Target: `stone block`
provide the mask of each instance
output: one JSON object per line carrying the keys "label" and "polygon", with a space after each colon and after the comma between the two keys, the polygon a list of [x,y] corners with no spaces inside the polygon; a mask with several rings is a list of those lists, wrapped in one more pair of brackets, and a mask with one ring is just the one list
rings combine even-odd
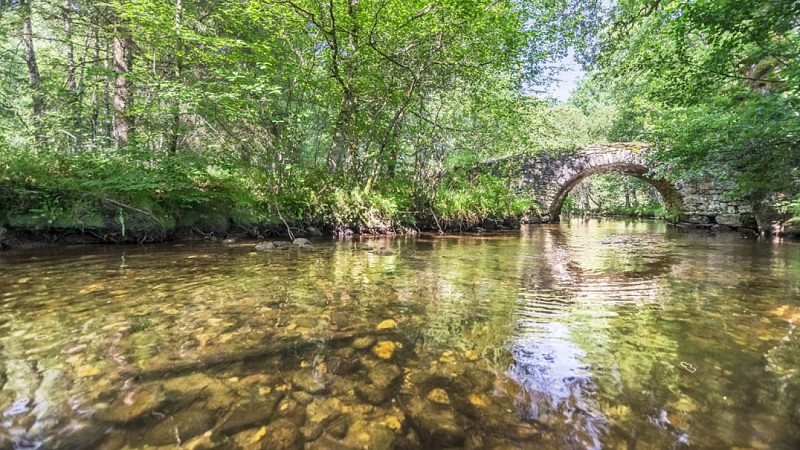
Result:
{"label": "stone block", "polygon": [[704,224],[709,224],[710,222],[710,218],[706,215],[688,215],[682,218],[682,219],[687,222],[693,224],[701,225]]}
{"label": "stone block", "polygon": [[743,225],[741,216],[738,214],[720,214],[715,217],[716,223],[727,226],[737,228],[742,227]]}

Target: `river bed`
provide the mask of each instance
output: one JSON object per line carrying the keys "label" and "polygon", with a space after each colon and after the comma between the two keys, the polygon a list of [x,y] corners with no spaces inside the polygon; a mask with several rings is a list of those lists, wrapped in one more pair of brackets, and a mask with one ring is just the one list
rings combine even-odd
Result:
{"label": "river bed", "polygon": [[660,222],[574,219],[559,225],[539,225],[499,234],[333,240],[319,237],[310,249],[293,246],[257,253],[252,242],[79,247],[0,252],[0,449],[156,448],[307,449],[484,449],[800,448],[800,244],[747,238],[734,233],[716,235],[672,229]]}

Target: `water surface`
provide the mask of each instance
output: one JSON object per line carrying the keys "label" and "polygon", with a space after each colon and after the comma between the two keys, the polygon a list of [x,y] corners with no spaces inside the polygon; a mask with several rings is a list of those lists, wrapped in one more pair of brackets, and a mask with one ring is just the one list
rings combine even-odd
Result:
{"label": "water surface", "polygon": [[794,328],[800,319],[800,244],[760,241],[729,234],[684,233],[657,222],[575,220],[559,225],[534,227],[498,235],[400,237],[395,239],[317,240],[312,249],[290,248],[255,254],[252,243],[58,248],[0,253],[0,448],[371,448],[615,448],[800,448],[800,338]]}

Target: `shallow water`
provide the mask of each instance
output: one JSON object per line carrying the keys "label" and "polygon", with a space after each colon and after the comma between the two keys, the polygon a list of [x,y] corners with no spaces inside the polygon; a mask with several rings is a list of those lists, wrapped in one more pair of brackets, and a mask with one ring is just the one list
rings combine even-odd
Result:
{"label": "shallow water", "polygon": [[743,239],[737,234],[684,233],[657,222],[575,220],[558,226],[535,226],[506,234],[333,241],[321,238],[312,249],[290,248],[255,254],[252,242],[126,247],[82,247],[0,253],[0,449],[9,448],[340,448],[615,448],[800,448],[800,309],[800,245]]}

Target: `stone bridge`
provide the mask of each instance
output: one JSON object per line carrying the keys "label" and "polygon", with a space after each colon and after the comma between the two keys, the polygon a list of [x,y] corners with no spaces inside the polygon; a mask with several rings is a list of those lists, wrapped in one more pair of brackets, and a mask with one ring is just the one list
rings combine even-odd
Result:
{"label": "stone bridge", "polygon": [[655,187],[662,197],[669,213],[678,221],[699,226],[712,226],[716,224],[733,228],[757,228],[752,205],[743,199],[728,195],[732,183],[705,178],[675,183],[668,180],[651,170],[652,164],[649,160],[651,151],[645,143],[615,143],[585,147],[574,150],[493,160],[487,163],[492,173],[509,176],[512,189],[530,193],[538,209],[530,218],[531,222],[558,222],[564,202],[571,190],[583,179],[594,174],[617,172],[638,178]]}

